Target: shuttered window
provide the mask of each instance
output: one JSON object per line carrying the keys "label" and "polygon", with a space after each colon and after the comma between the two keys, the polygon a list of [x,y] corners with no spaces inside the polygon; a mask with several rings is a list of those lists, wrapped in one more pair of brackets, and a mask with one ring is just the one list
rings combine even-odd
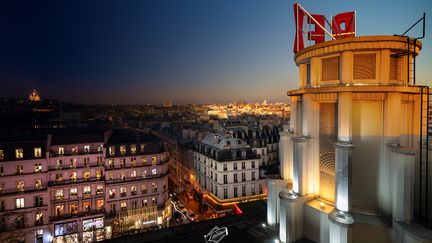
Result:
{"label": "shuttered window", "polygon": [[354,57],[354,79],[375,79],[376,75],[376,57],[375,53],[371,53],[373,54],[355,54]]}
{"label": "shuttered window", "polygon": [[328,81],[335,80],[339,80],[339,56],[335,56],[337,57],[323,58],[322,61],[322,81]]}
{"label": "shuttered window", "polygon": [[402,74],[401,76],[402,68],[402,59],[399,57],[390,57],[390,80],[394,80],[401,81],[402,79]]}

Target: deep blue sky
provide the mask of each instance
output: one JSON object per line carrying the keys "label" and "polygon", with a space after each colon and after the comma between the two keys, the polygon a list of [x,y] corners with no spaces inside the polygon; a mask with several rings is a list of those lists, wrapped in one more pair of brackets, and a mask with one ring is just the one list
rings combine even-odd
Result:
{"label": "deep blue sky", "polygon": [[[286,90],[297,88],[298,68],[294,65],[292,51],[293,47],[294,31],[292,0],[184,0],[94,1],[56,1],[1,1],[0,10],[0,97],[27,96],[29,90],[36,88],[43,97],[79,102],[114,103],[158,103],[165,99],[182,102],[228,102],[242,99],[252,102],[266,100],[273,101],[287,101]],[[351,1],[343,0],[333,1],[311,0],[299,2],[312,13],[325,14],[329,19],[331,14],[353,10],[357,10],[357,35],[368,35],[401,33],[426,11],[427,17],[427,37],[423,40],[424,47],[418,59],[418,82],[432,81],[432,0],[395,0],[381,1],[373,0]]]}

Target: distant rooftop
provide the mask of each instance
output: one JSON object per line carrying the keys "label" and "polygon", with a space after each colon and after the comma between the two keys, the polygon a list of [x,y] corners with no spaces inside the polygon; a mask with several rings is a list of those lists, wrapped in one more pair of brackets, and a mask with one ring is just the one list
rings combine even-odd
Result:
{"label": "distant rooftop", "polygon": [[224,149],[232,149],[245,148],[249,147],[246,142],[240,139],[236,138],[235,138],[229,133],[220,132],[218,133],[210,133],[205,136],[201,141],[201,143],[223,150]]}

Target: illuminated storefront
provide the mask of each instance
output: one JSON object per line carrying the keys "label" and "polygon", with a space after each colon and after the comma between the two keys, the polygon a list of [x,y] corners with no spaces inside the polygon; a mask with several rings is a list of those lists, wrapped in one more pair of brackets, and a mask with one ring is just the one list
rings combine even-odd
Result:
{"label": "illuminated storefront", "polygon": [[79,242],[78,233],[78,225],[77,221],[72,221],[70,222],[62,223],[54,225],[54,234],[53,243],[77,243]]}

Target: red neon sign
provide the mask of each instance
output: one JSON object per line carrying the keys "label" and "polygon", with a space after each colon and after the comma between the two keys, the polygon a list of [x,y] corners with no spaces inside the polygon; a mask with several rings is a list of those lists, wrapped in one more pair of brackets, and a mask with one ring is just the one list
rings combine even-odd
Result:
{"label": "red neon sign", "polygon": [[[307,40],[312,41],[316,44],[321,43],[325,41],[325,33],[333,40],[344,38],[353,37],[355,36],[356,27],[355,22],[355,12],[346,12],[335,15],[332,19],[331,24],[327,21],[324,15],[312,14],[308,13],[300,4],[296,3],[293,5],[294,9],[294,19],[295,17],[296,30],[294,46],[294,54],[301,50],[305,48],[304,41],[304,34],[306,33]],[[330,26],[331,32],[328,31],[325,27],[326,23]]]}

